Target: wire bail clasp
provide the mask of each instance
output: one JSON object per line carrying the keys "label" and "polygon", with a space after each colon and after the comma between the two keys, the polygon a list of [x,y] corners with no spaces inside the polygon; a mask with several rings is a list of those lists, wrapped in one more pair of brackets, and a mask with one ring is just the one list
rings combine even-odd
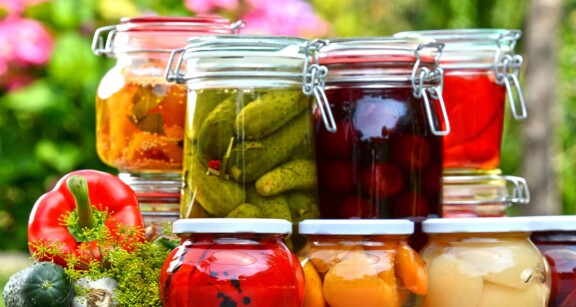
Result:
{"label": "wire bail clasp", "polygon": [[240,30],[246,26],[246,22],[243,20],[241,19],[235,22],[230,25],[231,34],[240,34]]}
{"label": "wire bail clasp", "polygon": [[[415,52],[416,60],[412,71],[411,78],[414,98],[423,98],[427,119],[432,133],[437,136],[444,136],[450,134],[450,124],[442,94],[443,84],[443,71],[439,64],[439,60],[444,44],[442,43],[429,43],[419,45]],[[420,51],[425,48],[436,48],[438,51],[435,58],[435,68],[433,71],[426,67],[420,67],[421,60],[420,55]],[[434,118],[433,103],[430,99],[437,101],[442,117],[441,119],[445,125],[444,130],[440,124],[440,117],[438,123],[441,127],[436,127]],[[431,86],[426,83],[437,83],[437,85]]]}
{"label": "wire bail clasp", "polygon": [[506,175],[501,177],[508,183],[512,183],[512,191],[508,193],[507,200],[509,203],[522,204],[528,204],[530,201],[530,195],[528,185],[524,178],[515,176]]}
{"label": "wire bail clasp", "polygon": [[328,41],[317,39],[307,43],[305,51],[305,58],[303,70],[303,82],[302,91],[306,96],[314,95],[317,105],[320,110],[325,128],[330,132],[334,133],[338,130],[327,98],[325,92],[325,84],[328,73],[328,67],[319,64],[319,50],[328,44]]}
{"label": "wire bail clasp", "polygon": [[[185,83],[185,73],[181,71],[181,68],[186,48],[175,49],[175,50],[171,51],[167,64],[164,77],[168,82]],[[178,55],[178,60],[174,68],[173,65],[174,60]]]}
{"label": "wire bail clasp", "polygon": [[[98,56],[104,54],[108,54],[112,53],[112,49],[111,45],[114,38],[117,32],[115,24],[111,26],[107,26],[101,27],[96,30],[92,41],[91,48],[94,54]],[[103,39],[103,33],[108,32],[105,42]]]}
{"label": "wire bail clasp", "polygon": [[[498,46],[497,59],[495,62],[496,83],[500,85],[504,84],[505,86],[513,117],[517,120],[523,120],[527,118],[527,111],[524,99],[518,77],[523,60],[522,56],[518,55],[513,55],[507,54],[500,58],[500,54],[502,53],[500,46]],[[515,100],[515,95],[518,99],[518,101]]]}

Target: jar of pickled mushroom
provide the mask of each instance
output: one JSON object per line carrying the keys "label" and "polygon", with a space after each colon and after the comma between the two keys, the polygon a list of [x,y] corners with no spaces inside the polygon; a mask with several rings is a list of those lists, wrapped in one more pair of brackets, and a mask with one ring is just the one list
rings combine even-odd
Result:
{"label": "jar of pickled mushroom", "polygon": [[515,217],[485,218],[430,219],[423,222],[423,231],[429,234],[429,241],[420,253],[428,267],[428,292],[423,300],[426,307],[500,306],[545,307],[550,293],[549,282],[550,274],[545,259],[530,239],[530,234],[533,229],[533,219],[526,217]]}
{"label": "jar of pickled mushroom", "polygon": [[396,220],[362,219],[350,220],[340,219],[336,220],[306,220],[300,223],[300,233],[306,235],[307,243],[298,254],[304,271],[305,285],[303,307],[321,307],[325,306],[338,307],[373,306],[416,306],[419,297],[426,294],[428,287],[426,265],[417,253],[407,244],[407,238],[414,230],[414,223],[408,220]]}
{"label": "jar of pickled mushroom", "polygon": [[169,254],[160,272],[160,293],[163,305],[167,307],[210,306],[243,306],[264,307],[270,306],[297,307],[301,306],[304,288],[304,276],[298,260],[282,241],[283,237],[291,233],[291,224],[285,220],[275,219],[188,219],[181,219],[173,223],[173,232],[181,237],[180,245]]}
{"label": "jar of pickled mushroom", "polygon": [[445,44],[439,64],[444,71],[443,96],[453,132],[444,138],[444,171],[448,174],[499,174],[499,167],[506,95],[508,98],[514,119],[520,120],[526,118],[527,114],[518,78],[519,71],[522,64],[522,57],[514,53],[515,44],[521,35],[521,31],[500,29],[461,29],[457,30],[437,30],[406,32],[395,34],[399,37],[423,37],[432,38]]}
{"label": "jar of pickled mushroom", "polygon": [[119,170],[119,177],[137,192],[146,224],[157,223],[167,220],[175,220],[178,216],[180,194],[187,90],[185,85],[170,83],[164,79],[165,68],[171,51],[185,44],[188,37],[200,35],[232,33],[239,25],[232,25],[229,20],[216,17],[150,17],[123,18],[118,25],[102,27],[95,32],[92,48],[96,55],[104,54],[115,59],[117,63],[103,77],[98,87],[96,101],[96,138],[98,155],[103,162]]}
{"label": "jar of pickled mushroom", "polygon": [[550,307],[563,307],[576,306],[576,216],[536,216],[534,219],[535,226],[531,238],[536,245],[547,260],[550,267],[551,275],[551,288],[550,299],[548,305]]}
{"label": "jar of pickled mushroom", "polygon": [[508,215],[508,209],[514,205],[519,205],[528,204],[530,200],[530,196],[528,186],[526,182],[523,178],[514,176],[490,175],[473,175],[469,176],[461,175],[456,176],[443,176],[443,205],[442,216],[446,218],[459,217],[504,217]]}
{"label": "jar of pickled mushroom", "polygon": [[416,221],[441,216],[441,204],[442,148],[443,136],[448,134],[450,127],[445,111],[441,92],[442,72],[437,63],[443,45],[428,40],[375,37],[371,38],[350,38],[330,40],[328,44],[320,49],[319,62],[330,70],[326,80],[326,94],[335,121],[336,133],[329,131],[319,121],[315,128],[317,153],[320,209],[322,218],[410,218]]}
{"label": "jar of pickled mushroom", "polygon": [[185,49],[174,52],[174,65],[167,71],[168,79],[187,84],[189,90],[184,145],[184,184],[181,205],[181,218],[215,217],[246,218],[280,218],[296,223],[303,218],[318,218],[317,182],[312,114],[313,100],[312,95],[322,98],[321,80],[325,75],[325,70],[310,61],[314,48],[304,39],[290,37],[230,36],[207,36],[190,39]]}

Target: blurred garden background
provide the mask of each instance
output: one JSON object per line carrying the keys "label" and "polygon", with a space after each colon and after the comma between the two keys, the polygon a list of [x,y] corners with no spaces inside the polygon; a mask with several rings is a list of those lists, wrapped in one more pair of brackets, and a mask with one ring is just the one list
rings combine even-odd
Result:
{"label": "blurred garden background", "polygon": [[[383,0],[114,0],[0,0],[0,251],[27,251],[26,228],[29,213],[36,199],[45,192],[63,175],[72,170],[87,168],[115,172],[100,161],[95,151],[95,93],[99,80],[114,63],[113,59],[93,55],[90,48],[93,32],[99,27],[118,23],[121,17],[144,15],[190,16],[200,14],[218,14],[234,20],[244,19],[248,26],[241,32],[299,36],[310,38],[344,36],[385,36],[408,30],[455,28],[497,28],[520,29],[525,32],[516,50],[526,58],[521,80],[529,107],[529,120],[515,123],[508,112],[503,144],[502,169],[505,174],[525,176],[530,185],[534,200],[525,208],[518,208],[518,214],[576,214],[576,81],[576,0],[405,0],[401,1]],[[0,276],[0,289],[5,281]]]}

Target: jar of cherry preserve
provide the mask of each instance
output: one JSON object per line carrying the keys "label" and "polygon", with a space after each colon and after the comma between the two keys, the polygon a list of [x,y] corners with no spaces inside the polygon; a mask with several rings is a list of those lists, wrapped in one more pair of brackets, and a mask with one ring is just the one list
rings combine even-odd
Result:
{"label": "jar of cherry preserve", "polygon": [[377,306],[413,306],[418,299],[427,292],[428,284],[425,264],[417,253],[407,244],[407,237],[414,232],[414,223],[408,220],[342,220],[324,220],[306,220],[300,223],[300,233],[307,237],[307,243],[298,254],[304,271],[305,285],[303,307],[317,307],[330,306],[334,307]]}
{"label": "jar of cherry preserve", "polygon": [[519,205],[528,204],[530,200],[530,196],[528,186],[526,180],[520,177],[513,176],[493,175],[459,175],[455,176],[443,176],[443,205],[442,216],[446,218],[457,217],[504,217],[508,215],[508,209],[514,205]]}
{"label": "jar of cherry preserve", "polygon": [[548,306],[553,307],[555,306],[560,307],[576,306],[576,216],[534,216],[535,228],[531,238],[547,260],[551,271],[551,292]]}
{"label": "jar of cherry preserve", "polygon": [[529,238],[534,226],[533,221],[530,217],[511,217],[495,218],[486,217],[482,218],[429,219],[423,222],[423,231],[429,235],[429,241],[419,253],[427,264],[428,282],[428,290],[423,303],[428,307],[495,306],[546,307],[550,290],[549,285],[550,273],[545,259]]}
{"label": "jar of cherry preserve", "polygon": [[375,37],[371,38],[351,38],[330,40],[328,44],[320,49],[319,63],[327,67],[329,71],[326,83],[326,94],[334,118],[337,131],[332,133],[319,123],[316,127],[316,140],[321,218],[410,218],[416,221],[441,216],[442,139],[451,130],[445,111],[441,92],[442,72],[437,63],[443,45],[429,40]]}
{"label": "jar of cherry preserve", "polygon": [[400,37],[421,37],[432,38],[445,44],[440,62],[444,75],[443,97],[445,101],[447,112],[454,132],[444,138],[444,170],[447,175],[494,174],[500,174],[499,165],[506,96],[508,97],[512,114],[516,120],[524,119],[527,115],[518,76],[522,63],[522,57],[514,53],[515,44],[521,35],[521,31],[500,29],[464,29],[460,30],[438,30],[405,32],[394,35]]}
{"label": "jar of cherry preserve", "polygon": [[160,293],[163,305],[167,307],[209,306],[274,306],[297,307],[301,306],[304,288],[303,273],[298,260],[281,239],[291,233],[291,224],[285,220],[273,219],[182,219],[173,223],[173,232],[181,237],[180,245],[169,254],[161,270],[160,277]]}
{"label": "jar of cherry preserve", "polygon": [[[304,39],[291,37],[241,36],[215,36],[206,36],[190,39],[186,48],[174,52],[173,65],[168,67],[167,79],[187,84],[189,90],[184,145],[184,182],[181,206],[182,217],[279,218],[297,223],[305,218],[318,218],[317,181],[312,114],[313,101],[312,96],[323,98],[321,83],[327,72],[316,63],[312,64],[310,60],[316,47]],[[327,123],[330,117],[327,111]]]}
{"label": "jar of cherry preserve", "polygon": [[188,37],[209,34],[222,34],[234,32],[239,26],[226,19],[215,17],[138,17],[121,19],[121,24],[99,28],[95,33],[92,48],[96,55],[104,54],[115,59],[117,63],[103,77],[98,87],[96,101],[96,130],[97,152],[102,161],[118,170],[120,178],[137,192],[146,224],[159,223],[165,220],[175,220],[178,216],[180,194],[187,90],[185,85],[170,83],[165,80],[164,75],[166,64],[172,50],[182,46]]}

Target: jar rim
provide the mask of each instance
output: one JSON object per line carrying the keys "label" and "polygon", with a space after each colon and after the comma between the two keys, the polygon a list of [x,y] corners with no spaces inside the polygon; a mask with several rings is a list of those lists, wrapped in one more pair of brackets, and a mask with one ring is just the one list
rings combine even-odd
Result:
{"label": "jar rim", "polygon": [[414,223],[409,220],[398,219],[392,220],[370,219],[314,219],[310,220],[305,220],[299,223],[299,233],[306,235],[411,235],[414,231]]}
{"label": "jar rim", "polygon": [[448,50],[452,48],[452,43],[470,43],[469,48],[473,48],[479,46],[476,44],[487,43],[495,43],[499,41],[514,43],[522,36],[522,30],[510,29],[482,28],[470,28],[468,29],[441,29],[433,30],[405,31],[394,34],[394,37],[410,37],[414,38],[421,37],[430,38],[440,42],[446,43],[445,49]]}
{"label": "jar rim", "polygon": [[534,231],[576,231],[576,216],[564,215],[552,215],[550,216],[533,216],[534,222]]}
{"label": "jar rim", "polygon": [[422,224],[422,231],[425,233],[435,234],[448,233],[494,233],[517,232],[532,232],[534,228],[534,220],[530,217],[483,217],[479,218],[437,218],[425,220]]}
{"label": "jar rim", "polygon": [[290,222],[282,219],[248,218],[195,218],[193,219],[179,219],[173,223],[173,234],[180,234],[203,233],[218,233],[222,234],[229,233],[233,234],[242,233],[267,234],[279,234],[286,235],[292,233],[292,226]]}
{"label": "jar rim", "polygon": [[499,204],[505,205],[514,204],[527,204],[530,200],[530,195],[528,186],[524,178],[515,176],[495,174],[483,175],[466,175],[458,174],[453,176],[449,175],[442,176],[443,194],[443,205],[466,205]]}

